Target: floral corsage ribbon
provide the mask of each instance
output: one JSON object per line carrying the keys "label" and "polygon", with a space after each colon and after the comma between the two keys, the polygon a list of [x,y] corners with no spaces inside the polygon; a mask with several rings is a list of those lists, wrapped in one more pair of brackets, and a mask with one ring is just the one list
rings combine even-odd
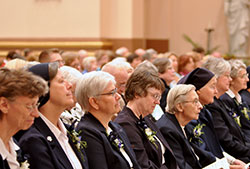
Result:
{"label": "floral corsage ribbon", "polygon": [[22,153],[20,149],[17,151],[17,161],[19,162],[20,168],[21,169],[29,169],[30,164],[29,163],[28,158],[24,155]]}
{"label": "floral corsage ribbon", "polygon": [[239,103],[236,99],[235,97],[234,100],[240,110],[241,114],[242,113],[249,121],[250,119],[249,115],[250,111],[244,104],[245,103]]}
{"label": "floral corsage ribbon", "polygon": [[236,112],[229,112],[229,115],[234,119],[237,124],[241,127],[240,119],[240,115],[239,114],[238,116]]}
{"label": "floral corsage ribbon", "polygon": [[193,134],[192,132],[193,137],[191,137],[189,141],[192,142],[193,139],[197,139],[200,143],[203,143],[200,138],[201,135],[205,133],[203,131],[202,133],[202,128],[207,125],[203,124],[200,124],[200,123],[194,127],[193,130]]}
{"label": "floral corsage ribbon", "polygon": [[140,118],[138,122],[137,123],[140,128],[145,134],[148,140],[158,149],[158,145],[156,143],[156,132],[154,131],[150,128],[148,126],[146,122],[142,117],[140,114]]}
{"label": "floral corsage ribbon", "polygon": [[124,148],[124,143],[122,139],[120,139],[118,134],[109,127],[107,130],[107,136],[110,143],[118,149],[127,161],[129,164],[131,169],[132,167],[133,169],[133,164],[130,158],[126,152]]}
{"label": "floral corsage ribbon", "polygon": [[79,153],[80,155],[81,153],[81,158],[84,162],[85,161],[83,152],[82,151],[83,149],[87,147],[87,142],[82,140],[81,139],[81,135],[80,137],[81,131],[79,131],[79,133],[73,129],[73,130],[68,131],[68,135],[69,134],[71,139],[73,143],[77,149]]}

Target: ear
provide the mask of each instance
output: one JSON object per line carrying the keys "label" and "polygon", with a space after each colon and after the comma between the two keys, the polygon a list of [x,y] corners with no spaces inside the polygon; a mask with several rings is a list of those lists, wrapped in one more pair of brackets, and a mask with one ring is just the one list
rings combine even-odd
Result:
{"label": "ear", "polygon": [[94,109],[98,110],[99,108],[98,102],[96,98],[92,97],[89,98],[89,103]]}
{"label": "ear", "polygon": [[0,111],[1,109],[2,113],[7,114],[10,107],[9,103],[7,99],[8,98],[2,97],[0,97]]}
{"label": "ear", "polygon": [[198,95],[199,96],[200,95],[200,91],[198,89],[196,92]]}
{"label": "ear", "polygon": [[179,102],[176,106],[177,111],[179,112],[183,112],[183,105],[180,103]]}

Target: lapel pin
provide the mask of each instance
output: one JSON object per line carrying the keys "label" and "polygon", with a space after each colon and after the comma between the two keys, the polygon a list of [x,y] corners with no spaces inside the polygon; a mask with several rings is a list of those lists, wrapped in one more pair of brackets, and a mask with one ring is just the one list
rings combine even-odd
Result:
{"label": "lapel pin", "polygon": [[52,137],[51,136],[47,136],[47,140],[51,142],[52,141]]}

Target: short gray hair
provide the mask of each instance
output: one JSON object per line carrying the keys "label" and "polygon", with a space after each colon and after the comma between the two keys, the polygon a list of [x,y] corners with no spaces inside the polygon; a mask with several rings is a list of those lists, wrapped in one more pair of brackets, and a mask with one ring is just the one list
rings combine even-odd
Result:
{"label": "short gray hair", "polygon": [[103,92],[107,86],[109,82],[111,82],[115,85],[116,84],[115,80],[113,76],[106,72],[100,71],[93,71],[83,75],[81,79],[77,82],[76,89],[75,93],[77,101],[81,106],[83,110],[88,111],[89,111],[90,107],[89,100],[90,97],[93,97]]}
{"label": "short gray hair", "polygon": [[231,72],[231,67],[230,63],[222,58],[210,57],[206,60],[206,62],[201,66],[209,70],[213,73],[214,73],[217,78],[224,74],[226,72]]}
{"label": "short gray hair", "polygon": [[236,78],[237,77],[240,70],[242,69],[246,69],[246,66],[243,62],[243,61],[237,59],[235,60],[230,60],[229,62],[231,66],[231,75],[230,73],[231,78]]}
{"label": "short gray hair", "polygon": [[62,66],[60,69],[63,77],[64,77],[65,80],[73,84],[75,84],[77,81],[81,79],[82,75],[83,74],[76,69],[72,67],[68,66]]}
{"label": "short gray hair", "polygon": [[93,62],[98,60],[95,59],[97,58],[93,56],[89,56],[87,57],[82,61],[84,63],[82,63],[85,70],[89,71],[89,69],[90,69]]}
{"label": "short gray hair", "polygon": [[[123,70],[127,71],[128,67],[124,62],[120,61],[115,61],[117,62],[111,61],[113,62],[109,62],[103,66],[101,70],[105,72],[107,72],[111,74],[115,72],[113,71],[119,70]],[[126,63],[130,64],[127,62],[126,62]]]}
{"label": "short gray hair", "polygon": [[170,90],[167,97],[167,103],[166,112],[170,113],[171,114],[175,114],[176,111],[177,113],[176,105],[185,101],[186,101],[186,96],[189,92],[193,90],[195,91],[195,86],[190,84],[179,84],[170,89]]}

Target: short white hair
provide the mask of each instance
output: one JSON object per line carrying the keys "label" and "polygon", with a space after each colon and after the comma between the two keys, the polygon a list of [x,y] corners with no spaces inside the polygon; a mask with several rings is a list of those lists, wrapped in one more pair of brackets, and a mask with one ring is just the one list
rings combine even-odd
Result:
{"label": "short white hair", "polygon": [[231,75],[230,73],[231,78],[235,78],[238,77],[238,74],[241,69],[246,69],[246,65],[244,64],[242,60],[236,59],[234,60],[230,60],[229,62],[231,66]]}
{"label": "short white hair", "polygon": [[75,93],[77,101],[81,106],[83,110],[88,111],[89,111],[90,107],[89,100],[90,97],[94,97],[102,93],[110,82],[112,82],[115,86],[116,82],[113,76],[107,72],[99,71],[94,71],[86,73],[85,73],[82,77],[77,83]]}
{"label": "short white hair", "polygon": [[170,113],[171,114],[175,114],[176,111],[177,113],[176,105],[185,101],[186,101],[186,95],[191,91],[196,89],[194,85],[188,84],[179,84],[170,89],[170,90],[167,97],[167,103],[166,112]]}
{"label": "short white hair", "polygon": [[83,74],[76,69],[72,67],[68,66],[62,66],[60,69],[62,73],[62,75],[66,81],[71,82],[69,83],[75,84],[80,78],[81,80],[82,75]]}
{"label": "short white hair", "polygon": [[214,73],[217,78],[224,74],[226,72],[231,72],[231,66],[228,61],[227,61],[222,58],[210,57],[203,63],[202,67],[206,68],[207,69],[213,73]]}

